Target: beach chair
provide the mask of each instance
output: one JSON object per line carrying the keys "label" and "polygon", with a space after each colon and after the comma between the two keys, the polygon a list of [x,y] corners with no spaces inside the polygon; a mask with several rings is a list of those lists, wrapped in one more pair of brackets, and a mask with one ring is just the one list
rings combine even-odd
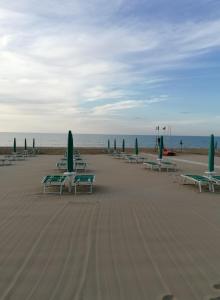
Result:
{"label": "beach chair", "polygon": [[12,162],[8,159],[2,158],[4,159],[0,159],[0,166],[7,166],[12,164]]}
{"label": "beach chair", "polygon": [[93,188],[93,184],[95,180],[95,175],[93,174],[81,174],[83,175],[79,174],[81,175],[77,175],[73,178],[73,182],[72,186],[73,184],[75,191],[75,195],[77,192],[77,186],[79,189],[80,185],[82,187],[89,187],[89,192],[87,193],[92,193]]}
{"label": "beach chair", "polygon": [[199,192],[202,192],[202,186],[205,186],[209,188],[209,191],[211,191],[213,190],[213,186],[212,182],[208,177],[200,175],[188,174],[181,174],[181,176],[183,179],[183,183],[184,185],[187,181],[198,185],[199,189]]}
{"label": "beach chair", "polygon": [[44,177],[42,181],[43,186],[43,190],[45,194],[46,193],[46,189],[48,189],[52,187],[58,187],[59,189],[59,193],[61,196],[63,189],[64,185],[67,178],[67,176],[63,175],[48,175]]}
{"label": "beach chair", "polygon": [[84,161],[76,161],[75,164],[75,169],[76,173],[78,171],[84,171],[85,172],[86,171],[87,163]]}
{"label": "beach chair", "polygon": [[173,162],[167,160],[163,160],[159,163],[161,163],[161,169],[163,168],[167,170],[167,172],[170,171],[177,171],[177,164]]}
{"label": "beach chair", "polygon": [[131,163],[137,163],[137,158],[134,156],[132,155],[129,155],[125,156],[125,158],[126,162]]}
{"label": "beach chair", "polygon": [[215,192],[215,186],[220,186],[220,175],[212,175],[208,176],[204,176],[207,178],[211,181],[212,189],[213,192]]}
{"label": "beach chair", "polygon": [[145,161],[143,164],[145,168],[150,168],[152,170],[156,170],[160,171],[161,169],[161,164],[155,161]]}
{"label": "beach chair", "polygon": [[117,152],[112,154],[113,158],[115,158],[120,159],[121,157],[121,153]]}
{"label": "beach chair", "polygon": [[56,165],[59,170],[66,170],[67,168],[67,161],[65,160],[61,160],[57,162]]}
{"label": "beach chair", "polygon": [[147,158],[137,155],[136,158],[137,163],[144,163],[146,159]]}

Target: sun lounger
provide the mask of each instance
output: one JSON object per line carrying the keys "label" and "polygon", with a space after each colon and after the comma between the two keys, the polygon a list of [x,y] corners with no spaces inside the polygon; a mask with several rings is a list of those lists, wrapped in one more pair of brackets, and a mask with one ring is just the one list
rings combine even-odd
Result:
{"label": "sun lounger", "polygon": [[57,163],[56,165],[59,170],[66,170],[67,168],[67,161],[66,160],[62,160],[58,162]]}
{"label": "sun lounger", "polygon": [[121,153],[114,153],[112,154],[113,158],[117,158],[120,159],[121,157]]}
{"label": "sun lounger", "polygon": [[127,155],[125,158],[126,161],[130,163],[136,163],[137,161],[136,157],[135,157],[131,155]]}
{"label": "sun lounger", "polygon": [[163,160],[159,163],[161,164],[161,168],[163,168],[167,170],[168,171],[172,170],[175,171],[177,170],[177,166],[176,163],[169,161]]}
{"label": "sun lounger", "polygon": [[193,182],[193,183],[198,185],[199,189],[199,192],[203,191],[202,190],[202,186],[204,186],[208,187],[211,192],[213,190],[212,186],[212,182],[208,177],[200,175],[186,174],[182,174],[181,177],[182,177],[184,181],[183,183],[184,183],[185,185],[186,181]]}
{"label": "sun lounger", "polygon": [[44,190],[44,193],[46,193],[46,189],[48,189],[52,187],[58,187],[59,189],[59,194],[62,194],[63,188],[65,184],[65,182],[67,178],[67,176],[63,175],[48,175],[43,178],[42,182]]}
{"label": "sun lounger", "polygon": [[88,186],[89,188],[89,192],[87,193],[92,193],[93,184],[95,180],[95,175],[93,174],[85,174],[81,175],[76,175],[73,179],[73,185],[75,189],[75,195],[77,192],[77,187],[84,186]]}
{"label": "sun lounger", "polygon": [[146,168],[150,168],[152,170],[156,170],[160,171],[161,170],[161,166],[160,163],[159,163],[155,161],[147,161],[143,163],[144,167]]}
{"label": "sun lounger", "polygon": [[2,158],[4,159],[0,159],[0,166],[7,166],[12,164],[12,161],[8,159]]}
{"label": "sun lounger", "polygon": [[137,163],[143,163],[144,162],[146,158],[141,156],[136,156]]}
{"label": "sun lounger", "polygon": [[25,157],[24,156],[20,154],[15,154],[17,155],[11,154],[13,155],[5,155],[5,158],[11,161],[24,161],[25,159]]}
{"label": "sun lounger", "polygon": [[220,186],[220,175],[211,175],[209,176],[204,176],[207,178],[211,181],[212,186],[212,190],[214,193],[215,189],[215,186]]}
{"label": "sun lounger", "polygon": [[167,171],[167,172],[170,171],[176,171],[177,169],[177,167],[175,163],[168,161],[161,160],[163,161],[161,161],[157,160],[159,161],[155,161],[145,160],[143,164],[146,168],[150,168],[151,170],[155,170],[162,171],[163,169]]}
{"label": "sun lounger", "polygon": [[76,161],[75,164],[75,169],[76,173],[78,171],[84,171],[85,172],[86,171],[87,163],[84,161]]}

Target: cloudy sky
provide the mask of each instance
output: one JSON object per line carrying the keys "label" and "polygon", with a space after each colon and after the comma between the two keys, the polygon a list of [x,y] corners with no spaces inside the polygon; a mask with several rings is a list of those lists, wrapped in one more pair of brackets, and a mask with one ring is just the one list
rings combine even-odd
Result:
{"label": "cloudy sky", "polygon": [[157,125],[170,126],[174,134],[185,134],[206,135],[212,132],[220,136],[220,0],[214,0],[85,0],[0,0],[0,131],[66,132],[70,128],[76,133],[127,133],[136,134],[153,133]]}

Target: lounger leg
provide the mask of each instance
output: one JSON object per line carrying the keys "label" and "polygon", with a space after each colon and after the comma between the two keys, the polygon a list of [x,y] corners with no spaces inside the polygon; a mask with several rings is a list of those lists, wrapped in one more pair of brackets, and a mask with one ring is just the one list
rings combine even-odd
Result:
{"label": "lounger leg", "polygon": [[213,182],[211,185],[212,192],[214,193],[215,192],[215,188]]}

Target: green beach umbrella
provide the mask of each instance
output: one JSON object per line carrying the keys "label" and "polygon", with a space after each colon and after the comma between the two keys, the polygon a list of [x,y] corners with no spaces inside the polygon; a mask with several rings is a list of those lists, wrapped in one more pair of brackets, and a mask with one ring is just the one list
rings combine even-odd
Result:
{"label": "green beach umbrella", "polygon": [[13,150],[15,154],[16,152],[16,138],[14,138],[13,146]]}
{"label": "green beach umbrella", "polygon": [[210,142],[208,156],[208,170],[209,172],[213,172],[214,170],[214,164],[215,148],[214,141],[214,137],[213,133],[210,137]]}
{"label": "green beach umbrella", "polygon": [[161,159],[163,158],[163,147],[164,149],[163,140],[163,136],[160,137],[159,150],[159,154],[158,158]]}
{"label": "green beach umbrella", "polygon": [[135,154],[138,155],[139,153],[138,143],[138,139],[136,137],[135,142]]}
{"label": "green beach umbrella", "polygon": [[27,141],[25,137],[25,140],[24,149],[27,150]]}
{"label": "green beach umbrella", "polygon": [[125,152],[125,140],[123,138],[122,145],[122,152]]}
{"label": "green beach umbrella", "polygon": [[116,143],[116,139],[114,139],[114,150],[116,151],[117,148]]}
{"label": "green beach umbrella", "polygon": [[33,149],[35,149],[35,138],[33,138]]}
{"label": "green beach umbrella", "polygon": [[73,137],[71,131],[69,131],[68,136],[68,140],[67,155],[67,171],[69,172],[73,172]]}

